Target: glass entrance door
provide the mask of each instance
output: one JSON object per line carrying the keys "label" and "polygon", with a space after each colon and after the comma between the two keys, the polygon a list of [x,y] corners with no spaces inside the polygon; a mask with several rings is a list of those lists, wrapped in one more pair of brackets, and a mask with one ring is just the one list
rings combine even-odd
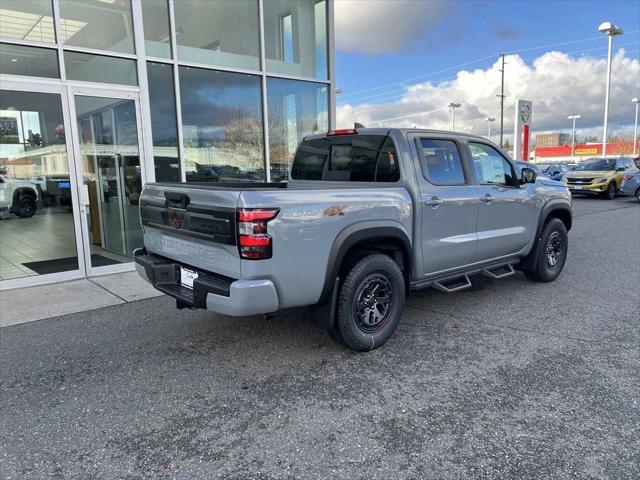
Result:
{"label": "glass entrance door", "polygon": [[66,92],[61,85],[31,84],[27,82],[3,81],[0,91],[0,289],[78,278],[84,270],[81,245],[80,229],[76,220],[78,215],[76,180],[75,171],[70,166],[70,147]]}
{"label": "glass entrance door", "polygon": [[81,203],[81,221],[83,225],[85,262],[88,276],[127,270],[131,268],[133,250],[143,245],[138,208],[140,194],[142,189],[144,170],[141,160],[142,145],[139,138],[140,124],[138,93],[114,91],[105,92],[82,89],[73,89],[71,102],[75,121],[75,134],[76,164]]}

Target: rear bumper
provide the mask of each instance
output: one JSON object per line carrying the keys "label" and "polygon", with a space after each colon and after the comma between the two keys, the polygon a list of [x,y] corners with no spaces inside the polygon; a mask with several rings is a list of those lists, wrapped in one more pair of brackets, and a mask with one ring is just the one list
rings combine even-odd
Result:
{"label": "rear bumper", "polygon": [[[181,264],[164,257],[149,253],[144,249],[137,249],[133,252],[136,269],[140,276],[151,284],[158,290],[180,301],[183,306],[194,308],[200,308],[232,316],[244,316],[276,312],[279,308],[279,301],[276,288],[271,280],[235,280],[202,271],[198,271],[199,276],[194,281],[193,290],[180,285],[180,268]],[[195,267],[184,265],[192,271]]]}

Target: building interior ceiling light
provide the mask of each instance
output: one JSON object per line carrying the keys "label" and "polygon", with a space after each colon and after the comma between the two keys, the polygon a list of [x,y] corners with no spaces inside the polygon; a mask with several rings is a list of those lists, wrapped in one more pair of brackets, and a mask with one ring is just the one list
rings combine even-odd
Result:
{"label": "building interior ceiling light", "polygon": [[[18,11],[6,9],[0,9],[0,36],[10,38],[15,38],[46,43],[55,43],[55,38],[53,20],[52,16],[44,16]],[[63,43],[67,41],[88,24],[81,21],[65,19],[61,19],[61,30]]]}

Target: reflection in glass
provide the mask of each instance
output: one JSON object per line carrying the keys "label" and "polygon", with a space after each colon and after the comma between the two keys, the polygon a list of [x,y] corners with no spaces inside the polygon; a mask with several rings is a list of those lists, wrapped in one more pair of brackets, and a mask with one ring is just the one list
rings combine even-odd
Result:
{"label": "reflection in glass", "polygon": [[6,44],[2,43],[0,46],[0,73],[5,74],[55,78],[59,78],[59,72],[57,52],[55,49]]}
{"label": "reflection in glass", "polygon": [[145,40],[145,53],[147,57],[171,58],[171,48],[168,5],[166,0],[142,0],[143,23]]}
{"label": "reflection in glass", "polygon": [[59,0],[63,41],[67,45],[125,53],[134,53],[134,47],[132,17],[130,0]]}
{"label": "reflection in glass", "polygon": [[69,51],[65,51],[64,56],[67,79],[75,80],[128,85],[134,86],[138,84],[135,60],[74,52]]}
{"label": "reflection in glass", "polygon": [[186,173],[187,181],[231,181],[239,179],[261,181],[265,179],[262,113],[260,87],[260,80],[258,76],[185,67],[180,67],[180,86]]}
{"label": "reflection in glass", "polygon": [[259,69],[258,10],[257,0],[220,0],[212,1],[190,0],[181,0],[174,3],[177,50],[178,59],[182,61],[256,70]]}
{"label": "reflection in glass", "polygon": [[56,94],[1,90],[0,95],[0,279],[2,280],[78,269],[72,206],[72,200],[61,98]]}
{"label": "reflection in glass", "polygon": [[120,263],[130,262],[133,249],[141,247],[143,243],[138,211],[139,199],[142,185],[135,104],[133,100],[77,96],[75,100],[84,188],[89,201],[86,214],[91,252],[91,267],[97,267]]}
{"label": "reflection in glass", "polygon": [[48,43],[55,43],[55,37],[52,13],[52,4],[50,0],[22,0],[9,2],[5,1],[0,3],[0,37]]}
{"label": "reflection in glass", "polygon": [[296,150],[297,146],[304,136],[318,132],[326,132],[328,128],[328,89],[326,84],[273,78],[268,78],[267,83],[269,150],[271,181],[278,182],[287,179],[290,165]]}
{"label": "reflection in glass", "polygon": [[173,72],[173,66],[167,64],[148,62],[147,66],[152,130],[154,165],[155,163],[155,180],[161,182],[180,181],[180,165],[178,153],[178,143],[176,117],[176,109]]}
{"label": "reflection in glass", "polygon": [[266,65],[267,72],[322,79],[327,79],[327,34],[326,1],[292,0],[264,1],[264,21]]}

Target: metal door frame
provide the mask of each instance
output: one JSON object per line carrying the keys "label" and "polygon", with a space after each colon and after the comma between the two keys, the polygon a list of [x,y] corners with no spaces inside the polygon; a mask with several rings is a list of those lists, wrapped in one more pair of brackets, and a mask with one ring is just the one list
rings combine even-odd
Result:
{"label": "metal door frame", "polygon": [[58,95],[60,99],[63,117],[63,124],[65,131],[65,144],[67,155],[67,165],[70,183],[74,233],[76,248],[76,253],[79,269],[40,275],[26,276],[8,280],[0,280],[0,290],[11,289],[72,280],[85,277],[86,267],[83,252],[83,239],[80,221],[80,209],[78,183],[76,175],[76,160],[72,137],[70,133],[74,123],[70,114],[67,88],[59,81],[46,82],[38,79],[32,80],[24,76],[19,79],[11,78],[0,75],[1,90],[8,90],[35,93],[48,93]]}
{"label": "metal door frame", "polygon": [[[89,227],[87,223],[87,209],[89,200],[83,195],[82,182],[83,175],[80,148],[80,138],[77,123],[77,114],[75,104],[75,96],[82,96],[130,100],[134,101],[135,108],[141,178],[142,186],[147,182],[148,174],[147,170],[149,167],[145,161],[144,148],[144,138],[139,88],[135,87],[130,89],[106,87],[77,85],[70,84],[66,87],[67,91],[68,108],[70,115],[71,131],[73,154],[75,166],[76,188],[78,192],[79,217],[78,221],[81,225],[82,234],[83,262],[87,277],[131,271],[135,269],[132,258],[130,262],[98,267],[92,267],[90,258],[91,252],[89,234]],[[125,228],[124,221],[121,228]],[[113,135],[115,135],[115,122]]]}

